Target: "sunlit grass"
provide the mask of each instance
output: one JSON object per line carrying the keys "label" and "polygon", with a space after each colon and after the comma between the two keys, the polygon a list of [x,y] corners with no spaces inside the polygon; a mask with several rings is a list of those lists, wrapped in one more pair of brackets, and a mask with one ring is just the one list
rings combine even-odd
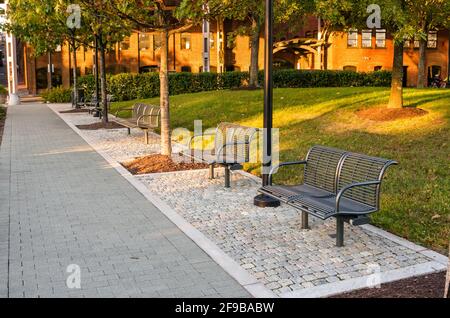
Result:
{"label": "sunlit grass", "polygon": [[[390,169],[383,185],[382,211],[373,215],[373,223],[399,235],[442,252],[448,248],[450,233],[450,90],[436,89],[406,89],[404,96],[406,106],[422,108],[429,112],[425,116],[388,122],[376,122],[359,118],[355,113],[359,109],[378,107],[387,103],[389,92],[386,88],[310,88],[306,89],[275,89],[274,94],[274,126],[280,128],[280,159],[285,161],[303,158],[310,147],[315,144],[321,144],[392,159],[399,161],[400,165]],[[219,91],[175,96],[171,97],[171,109],[172,127],[186,127],[192,131],[194,120],[203,120],[204,128],[214,127],[220,122],[226,121],[261,127],[263,120],[263,91]],[[276,178],[276,182],[292,183],[299,182],[301,173],[293,168],[288,168],[281,171]],[[114,103],[112,108],[125,105],[131,105],[137,101]],[[248,166],[246,170],[259,174],[259,167]],[[158,105],[158,98],[142,101]]]}

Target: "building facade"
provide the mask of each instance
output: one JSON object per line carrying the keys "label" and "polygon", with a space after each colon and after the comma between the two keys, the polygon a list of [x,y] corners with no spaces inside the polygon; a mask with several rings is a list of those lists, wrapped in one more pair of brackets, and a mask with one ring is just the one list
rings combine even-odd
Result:
{"label": "building facade", "polygon": [[[310,17],[304,28],[295,34],[276,32],[285,36],[276,38],[274,49],[274,68],[309,69],[349,70],[361,72],[368,72],[380,70],[391,70],[393,62],[393,42],[391,36],[384,30],[352,30],[348,32],[336,31],[331,33],[326,42],[322,40],[321,23],[315,17]],[[245,36],[239,36],[229,45],[228,33],[236,28],[237,22],[226,20],[204,23],[185,32],[171,35],[169,42],[169,70],[173,72],[201,72],[248,71],[250,67],[250,38]],[[134,33],[121,43],[117,43],[107,54],[107,73],[114,74],[129,72],[135,73],[157,71],[159,67],[160,51],[160,39],[158,34],[148,33]],[[20,77],[31,94],[35,94],[47,87],[47,70],[52,70],[53,86],[60,85],[70,87],[72,76],[72,55],[68,44],[52,54],[52,67],[48,68],[48,56],[34,57],[32,47],[22,46],[23,58]],[[449,77],[449,30],[431,31],[428,37],[426,53],[426,68],[429,78],[438,74],[443,80]],[[416,86],[417,80],[419,53],[417,40],[405,41],[404,62],[404,86]],[[93,74],[93,49],[81,47],[77,51],[77,74],[82,75]],[[259,66],[263,67],[263,51],[264,42],[262,34],[260,39]]]}

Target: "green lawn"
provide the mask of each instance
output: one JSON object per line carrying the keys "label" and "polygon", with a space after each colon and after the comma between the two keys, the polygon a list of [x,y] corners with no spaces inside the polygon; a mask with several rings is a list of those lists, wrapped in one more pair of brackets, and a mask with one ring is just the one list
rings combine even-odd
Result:
{"label": "green lawn", "polygon": [[[377,156],[398,160],[401,165],[391,168],[388,172],[383,186],[382,197],[382,211],[373,215],[374,224],[403,237],[444,253],[448,251],[450,228],[450,90],[436,89],[405,89],[405,106],[417,106],[430,112],[425,116],[410,119],[387,122],[377,122],[361,119],[355,115],[355,110],[387,104],[389,92],[386,88],[312,88],[310,89],[275,89],[274,94],[274,126],[280,128],[280,139],[281,161],[293,160],[303,158],[310,147],[316,143]],[[221,121],[237,122],[247,125],[262,127],[263,91],[219,91],[175,96],[171,97],[172,127],[184,127],[192,129],[194,120],[199,119],[203,120],[205,128],[214,126]],[[300,172],[290,168],[280,172],[276,178],[276,182],[294,183],[299,181]],[[112,113],[120,106],[130,105],[138,101],[114,103]],[[158,98],[139,102],[158,104]],[[258,167],[246,167],[250,171],[258,175]]]}

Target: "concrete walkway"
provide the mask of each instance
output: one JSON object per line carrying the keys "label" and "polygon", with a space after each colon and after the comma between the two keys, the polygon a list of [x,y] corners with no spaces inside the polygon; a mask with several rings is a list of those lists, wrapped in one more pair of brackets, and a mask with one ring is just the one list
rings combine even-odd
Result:
{"label": "concrete walkway", "polygon": [[[39,104],[27,104],[9,108],[0,155],[0,297],[222,297],[244,297],[249,296],[245,290],[132,186],[45,105]],[[67,285],[67,279],[76,287],[78,265],[80,269],[81,289],[70,289]]]}

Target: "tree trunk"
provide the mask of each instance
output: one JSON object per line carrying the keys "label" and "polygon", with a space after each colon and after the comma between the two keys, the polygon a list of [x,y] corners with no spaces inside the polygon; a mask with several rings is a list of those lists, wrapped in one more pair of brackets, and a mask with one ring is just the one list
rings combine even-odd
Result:
{"label": "tree trunk", "polygon": [[322,37],[324,38],[323,55],[323,69],[326,70],[328,69],[328,51],[329,35],[328,30],[326,30],[324,31],[325,35]]}
{"label": "tree trunk", "polygon": [[47,84],[47,88],[50,90],[52,87],[52,53],[50,52],[48,52],[48,61]]}
{"label": "tree trunk", "polygon": [[419,44],[419,52],[418,73],[418,78],[417,87],[419,88],[423,88],[427,85],[425,83],[426,77],[425,70],[426,50],[427,41],[421,38]]}
{"label": "tree trunk", "polygon": [[107,94],[107,90],[106,69],[105,46],[103,42],[103,40],[100,36],[99,40],[100,52],[100,67],[99,71],[100,71],[101,93],[103,113],[103,123],[108,123],[108,111]]}
{"label": "tree trunk", "polygon": [[444,295],[444,298],[450,298],[450,294],[449,290],[450,286],[450,245],[449,248],[449,260],[447,273],[446,280]]}
{"label": "tree trunk", "polygon": [[403,107],[403,42],[395,42],[394,47],[394,57],[392,73],[391,91],[388,106],[388,108],[399,108]]}
{"label": "tree trunk", "polygon": [[258,21],[254,19],[252,22],[251,46],[251,60],[250,64],[249,83],[249,87],[255,88],[259,86],[258,78],[259,66],[259,56],[260,38],[260,34],[261,26]]}
{"label": "tree trunk", "polygon": [[170,107],[169,92],[168,63],[168,37],[169,35],[167,30],[161,32],[161,41],[160,56],[161,60],[160,65],[160,97],[161,119],[161,155],[171,156],[172,152],[171,142],[170,121],[170,112],[169,105]]}
{"label": "tree trunk", "polygon": [[73,94],[75,102],[75,107],[78,108],[79,108],[78,103],[78,95],[77,76],[77,60],[76,43],[75,38],[72,39],[73,55]]}

